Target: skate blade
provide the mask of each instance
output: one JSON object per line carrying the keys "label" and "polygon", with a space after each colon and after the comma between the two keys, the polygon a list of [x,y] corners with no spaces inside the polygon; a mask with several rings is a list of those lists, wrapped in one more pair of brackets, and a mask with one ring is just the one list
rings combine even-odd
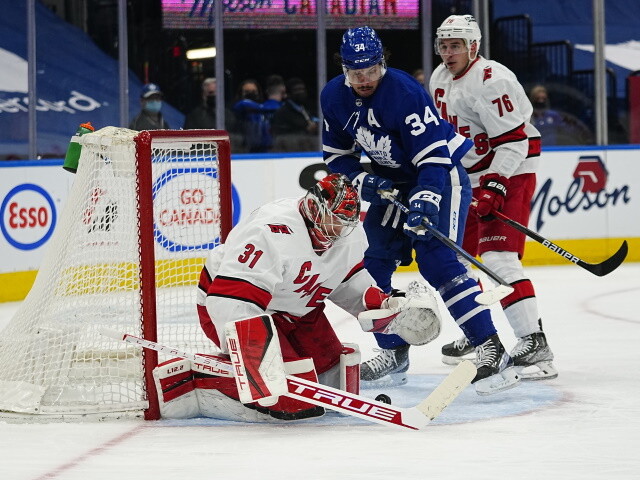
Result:
{"label": "skate blade", "polygon": [[474,384],[477,394],[483,396],[492,395],[518,386],[520,379],[516,370],[513,366],[503,370],[503,371],[478,381]]}
{"label": "skate blade", "polygon": [[519,366],[515,367],[522,381],[536,381],[553,379],[558,377],[558,372],[551,361],[544,361],[528,366]]}
{"label": "skate blade", "polygon": [[442,358],[442,362],[447,365],[454,366],[458,365],[460,363],[464,360],[468,360],[473,362],[475,359],[475,351],[470,354],[459,357],[456,357],[443,355]]}
{"label": "skate blade", "polygon": [[381,388],[385,388],[401,386],[406,384],[408,380],[406,371],[401,373],[395,373],[389,374],[384,376],[379,379],[367,381],[369,380],[360,379],[360,388],[365,389]]}

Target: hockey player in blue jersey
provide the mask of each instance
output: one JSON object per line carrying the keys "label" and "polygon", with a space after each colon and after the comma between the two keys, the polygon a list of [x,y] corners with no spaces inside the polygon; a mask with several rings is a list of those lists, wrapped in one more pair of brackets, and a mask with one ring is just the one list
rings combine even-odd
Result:
{"label": "hockey player in blue jersey", "polygon": [[[392,292],[391,277],[398,265],[408,265],[412,259],[412,251],[421,274],[441,295],[450,313],[475,348],[478,373],[473,382],[478,394],[489,394],[516,386],[519,381],[511,359],[499,339],[488,307],[478,304],[474,298],[481,292],[478,283],[469,277],[453,250],[432,236],[422,223],[424,219],[460,244],[471,198],[470,181],[460,162],[461,157],[472,147],[472,142],[456,133],[452,125],[440,118],[432,100],[422,85],[407,73],[387,67],[382,43],[373,29],[366,26],[350,29],[343,35],[340,56],[344,74],[330,80],[321,92],[321,104],[324,120],[322,136],[324,159],[330,171],[347,175],[358,189],[361,198],[370,204],[364,223],[369,246],[365,253],[365,266],[382,290]],[[382,353],[361,365],[361,380],[377,385],[405,384],[409,365],[408,346],[399,336],[375,334]],[[410,206],[408,216],[380,195],[380,191],[397,190],[397,198]],[[366,172],[359,159],[363,149],[371,161],[371,173]]]}

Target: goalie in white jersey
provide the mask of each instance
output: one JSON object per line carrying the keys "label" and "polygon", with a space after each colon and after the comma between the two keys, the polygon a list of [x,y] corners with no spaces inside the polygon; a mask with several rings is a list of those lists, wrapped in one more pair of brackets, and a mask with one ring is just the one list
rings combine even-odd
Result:
{"label": "goalie in white jersey", "polygon": [[162,364],[154,371],[163,417],[182,417],[203,416],[244,421],[296,420],[323,415],[324,409],[287,396],[286,375],[292,375],[358,394],[360,357],[357,345],[341,343],[324,313],[325,303],[328,299],[358,319],[365,330],[399,334],[411,344],[423,344],[435,338],[440,328],[440,318],[435,298],[421,291],[404,298],[391,297],[380,290],[362,264],[366,240],[360,221],[360,199],[348,178],[336,173],[321,179],[303,198],[290,198],[272,202],[256,210],[232,229],[225,242],[211,251],[202,270],[198,287],[198,312],[201,325],[207,337],[220,348],[220,361],[233,360],[234,374],[211,370],[187,360],[177,359]]}
{"label": "goalie in white jersey", "polygon": [[[461,159],[472,183],[477,215],[468,215],[463,246],[470,253],[481,256],[484,263],[514,287],[514,292],[500,302],[519,342],[510,354],[522,379],[540,379],[555,378],[558,374],[552,363],[553,355],[547,343],[538,312],[537,301],[532,283],[525,275],[521,261],[524,251],[526,235],[491,217],[491,210],[500,211],[521,224],[528,225],[531,200],[534,193],[536,178],[535,174],[540,154],[540,134],[530,122],[532,106],[516,76],[502,64],[479,56],[481,33],[476,21],[471,15],[452,15],[447,18],[437,30],[434,50],[443,60],[431,76],[429,88],[441,116],[454,125],[459,133],[473,140],[475,146]],[[455,363],[474,350],[466,338],[462,338],[442,348],[444,363]]]}

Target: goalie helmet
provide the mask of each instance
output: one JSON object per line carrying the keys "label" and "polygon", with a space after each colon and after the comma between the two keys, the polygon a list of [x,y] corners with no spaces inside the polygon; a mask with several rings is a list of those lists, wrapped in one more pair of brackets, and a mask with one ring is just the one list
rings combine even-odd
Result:
{"label": "goalie helmet", "polygon": [[468,50],[470,50],[473,43],[477,43],[477,49],[479,50],[482,35],[476,19],[471,15],[451,15],[446,19],[436,31],[435,48],[436,54],[440,54],[439,49],[439,40],[444,39],[448,39],[459,38],[464,40]]}
{"label": "goalie helmet", "polygon": [[350,79],[349,71],[368,69],[380,64],[380,70],[377,74],[377,78],[372,78],[369,81],[379,80],[386,72],[386,65],[382,43],[374,29],[367,26],[348,29],[343,36],[340,52],[343,70],[346,77],[347,82],[354,83],[358,83],[355,77]]}
{"label": "goalie helmet", "polygon": [[323,251],[327,249],[339,238],[349,235],[359,222],[360,202],[356,189],[345,175],[337,174],[330,174],[319,181],[310,189],[300,202],[300,211],[307,224],[314,248]]}

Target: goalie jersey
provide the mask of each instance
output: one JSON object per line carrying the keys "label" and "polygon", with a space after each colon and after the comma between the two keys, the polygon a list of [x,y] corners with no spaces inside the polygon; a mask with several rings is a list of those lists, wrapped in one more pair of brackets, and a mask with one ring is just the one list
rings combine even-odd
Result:
{"label": "goalie jersey", "polygon": [[315,252],[304,220],[298,209],[299,199],[290,198],[278,200],[259,208],[232,229],[224,244],[218,246],[209,253],[199,281],[197,303],[201,324],[208,336],[226,352],[223,325],[228,322],[268,314],[279,313],[292,322],[318,308],[322,308],[328,298],[354,316],[365,310],[363,295],[375,282],[363,266],[363,257],[366,240],[362,226],[358,225],[348,236],[337,239],[322,255]]}
{"label": "goalie jersey", "polygon": [[540,135],[536,128],[529,122],[533,109],[520,83],[511,71],[499,63],[478,56],[463,74],[454,77],[442,63],[435,69],[431,77],[429,88],[441,116],[453,124],[459,133],[473,140],[474,148],[464,157],[462,162],[469,175],[474,187],[478,186],[480,177],[490,171],[504,176],[508,178],[514,175],[535,172],[540,154]]}
{"label": "goalie jersey", "polygon": [[360,164],[360,155],[363,149],[370,159],[373,173],[393,181],[395,185],[427,185],[442,189],[447,173],[460,163],[460,159],[472,146],[471,142],[455,132],[454,128],[440,117],[431,98],[423,87],[410,75],[400,70],[388,68],[374,94],[366,99],[357,95],[346,85],[344,74],[334,78],[324,87],[321,96],[321,104],[324,118],[323,133],[323,157],[331,171],[341,173],[353,178],[364,169]]}

